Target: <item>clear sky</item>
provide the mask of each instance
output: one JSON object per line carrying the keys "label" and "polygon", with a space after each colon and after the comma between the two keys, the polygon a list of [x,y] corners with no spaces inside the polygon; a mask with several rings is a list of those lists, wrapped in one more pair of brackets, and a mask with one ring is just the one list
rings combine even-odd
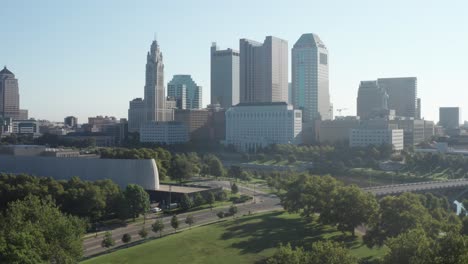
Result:
{"label": "clear sky", "polygon": [[107,115],[127,118],[128,102],[134,98],[143,96],[146,55],[155,33],[164,55],[166,85],[174,74],[191,74],[194,80],[203,87],[203,103],[208,105],[210,96],[210,43],[216,41],[221,48],[238,48],[240,37],[262,41],[268,34],[288,40],[290,49],[302,33],[317,33],[326,44],[330,54],[330,79],[331,99],[335,109],[348,108],[343,114],[356,114],[356,98],[359,81],[387,77],[417,76],[418,80],[418,94],[422,99],[422,117],[438,121],[438,106],[460,106],[464,112],[462,117],[468,119],[468,107],[464,106],[468,99],[468,0],[352,0],[303,1],[251,0],[224,1],[198,0],[99,1],[93,0],[67,1],[0,0],[0,65],[7,65],[16,75],[20,83],[21,107],[29,109],[31,117],[60,121],[67,115],[77,115],[80,123],[86,122],[88,116]]}

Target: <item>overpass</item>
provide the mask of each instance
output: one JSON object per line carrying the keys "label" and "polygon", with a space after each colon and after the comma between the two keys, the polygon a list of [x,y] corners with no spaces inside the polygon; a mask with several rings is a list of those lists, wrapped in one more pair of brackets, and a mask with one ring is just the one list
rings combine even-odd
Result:
{"label": "overpass", "polygon": [[464,187],[468,188],[468,179],[462,178],[464,179],[458,179],[442,181],[435,181],[412,183],[405,184],[389,185],[379,186],[373,187],[363,188],[364,191],[370,192],[378,196],[393,195],[400,194],[406,192],[418,192],[438,190],[447,189],[459,189]]}

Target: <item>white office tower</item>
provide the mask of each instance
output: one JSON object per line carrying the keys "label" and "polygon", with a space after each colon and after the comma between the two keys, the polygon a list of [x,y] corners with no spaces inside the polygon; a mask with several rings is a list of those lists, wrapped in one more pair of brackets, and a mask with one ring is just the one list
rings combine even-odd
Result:
{"label": "white office tower", "polygon": [[273,102],[271,103],[241,103],[228,109],[225,114],[226,120],[226,144],[231,145],[242,151],[255,151],[259,148],[262,148],[272,144],[301,144],[302,118],[301,110],[294,110],[293,107],[285,102]]}
{"label": "white office tower", "polygon": [[256,42],[251,40],[243,39],[240,40],[240,103],[251,102],[288,102],[288,45],[287,41],[272,36],[268,36],[263,43]]}
{"label": "white office tower", "polygon": [[293,103],[296,109],[301,109],[303,112],[304,123],[310,123],[316,120],[325,120],[332,119],[329,88],[329,76],[328,51],[325,45],[317,35],[310,33],[302,35],[295,44],[292,50],[292,89]]}

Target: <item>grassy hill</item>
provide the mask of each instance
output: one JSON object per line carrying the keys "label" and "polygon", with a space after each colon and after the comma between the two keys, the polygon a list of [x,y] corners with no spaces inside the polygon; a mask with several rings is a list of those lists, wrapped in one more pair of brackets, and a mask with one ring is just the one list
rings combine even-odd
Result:
{"label": "grassy hill", "polygon": [[289,243],[293,246],[302,246],[306,249],[310,248],[311,243],[320,239],[332,239],[345,242],[355,255],[371,259],[382,254],[384,249],[370,250],[362,244],[362,240],[358,238],[353,241],[343,237],[341,233],[330,227],[320,225],[314,222],[308,223],[297,215],[293,215],[282,212],[274,212],[243,217],[207,226],[192,229],[158,239],[153,240],[143,244],[84,261],[82,264],[103,264],[134,263],[138,264],[153,263],[208,263],[225,263],[229,264],[256,263],[273,254],[280,243]]}

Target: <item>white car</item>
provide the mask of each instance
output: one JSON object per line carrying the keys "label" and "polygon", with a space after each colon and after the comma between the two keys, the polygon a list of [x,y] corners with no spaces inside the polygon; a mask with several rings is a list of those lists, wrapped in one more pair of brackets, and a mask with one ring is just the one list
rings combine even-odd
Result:
{"label": "white car", "polygon": [[154,207],[153,209],[152,207],[150,211],[153,213],[161,212],[163,210],[158,207]]}

